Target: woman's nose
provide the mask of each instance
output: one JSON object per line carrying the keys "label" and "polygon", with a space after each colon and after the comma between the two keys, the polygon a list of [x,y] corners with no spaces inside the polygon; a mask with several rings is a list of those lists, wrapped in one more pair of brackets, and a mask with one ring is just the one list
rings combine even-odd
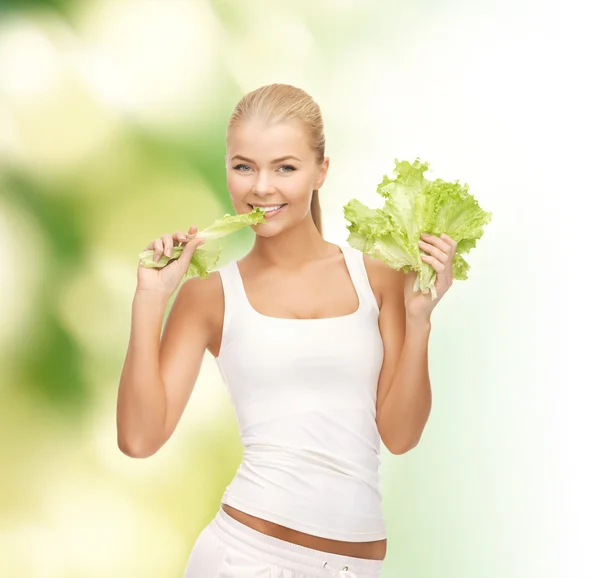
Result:
{"label": "woman's nose", "polygon": [[267,194],[273,192],[274,188],[271,183],[269,175],[265,172],[258,172],[253,188],[256,193],[260,193]]}

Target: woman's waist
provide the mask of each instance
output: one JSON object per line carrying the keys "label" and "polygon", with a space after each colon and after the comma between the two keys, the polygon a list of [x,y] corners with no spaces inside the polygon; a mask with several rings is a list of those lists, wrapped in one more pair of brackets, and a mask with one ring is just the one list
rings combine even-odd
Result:
{"label": "woman's waist", "polygon": [[243,502],[270,512],[278,512],[293,519],[302,518],[308,525],[314,522],[321,524],[328,520],[335,520],[348,528],[350,534],[363,531],[370,532],[381,524],[383,517],[379,476],[375,473],[358,475],[324,467],[320,464],[267,461],[253,462],[244,458],[227,488],[228,495],[236,496]]}
{"label": "woman's waist", "polygon": [[343,556],[348,556],[371,560],[384,560],[387,548],[387,537],[362,542],[338,540],[325,538],[296,530],[249,513],[245,510],[244,506],[238,504],[241,509],[234,507],[224,501],[221,506],[223,511],[230,517],[244,525],[256,531],[271,537],[311,549]]}
{"label": "woman's waist", "polygon": [[244,468],[240,468],[224,492],[222,502],[251,515],[294,531],[326,539],[347,542],[370,542],[385,539],[387,535],[385,520],[383,515],[381,496],[377,490],[350,480],[322,480],[318,483],[298,471],[296,479],[287,478],[287,485],[283,478],[272,475],[268,478],[249,473]]}

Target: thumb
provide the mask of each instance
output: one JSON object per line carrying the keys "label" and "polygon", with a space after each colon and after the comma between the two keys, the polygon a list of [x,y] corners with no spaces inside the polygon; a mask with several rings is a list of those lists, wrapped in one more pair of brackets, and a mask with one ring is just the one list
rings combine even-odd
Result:
{"label": "thumb", "polygon": [[194,252],[198,246],[202,245],[205,241],[204,239],[196,238],[188,242],[185,246],[178,260],[179,263],[186,271],[188,267]]}

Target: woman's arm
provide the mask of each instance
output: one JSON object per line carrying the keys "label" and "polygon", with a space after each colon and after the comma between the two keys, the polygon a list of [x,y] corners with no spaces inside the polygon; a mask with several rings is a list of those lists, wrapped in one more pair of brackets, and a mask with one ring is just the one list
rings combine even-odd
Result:
{"label": "woman's arm", "polygon": [[432,397],[428,367],[428,346],[431,324],[420,323],[413,325],[407,321],[404,345],[385,398],[378,413],[377,422],[380,435],[390,452],[394,454],[402,454],[417,446],[430,414],[432,402]]}
{"label": "woman's arm", "polygon": [[382,283],[381,330],[388,356],[382,383],[382,400],[378,404],[378,426],[382,440],[393,453],[403,453],[416,446],[422,434],[431,410],[431,390],[429,378],[427,349],[431,327],[431,313],[453,283],[453,261],[458,243],[446,234],[439,236],[422,233],[419,246],[424,252],[419,257],[435,271],[435,300],[432,295],[413,290],[417,274],[413,269],[408,274],[390,269],[381,274]]}
{"label": "woman's arm", "polygon": [[205,351],[210,342],[212,329],[208,307],[201,305],[209,302],[215,283],[214,273],[207,279],[192,278],[184,283],[178,293],[169,314],[161,340],[161,330],[167,303],[164,297],[156,293],[140,291],[135,294],[132,306],[132,321],[129,345],[119,385],[117,405],[117,429],[118,445],[122,452],[131,457],[148,457],[160,449],[172,434],[186,406],[198,376]]}
{"label": "woman's arm", "polygon": [[384,346],[384,358],[378,385],[376,420],[381,439],[389,451],[394,454],[406,453],[418,443],[430,413],[432,399],[428,368],[428,344],[431,327],[430,322],[417,322],[407,318],[404,303],[405,272],[392,269],[380,260],[366,257],[366,265],[374,284],[378,289],[381,301],[379,324]]}

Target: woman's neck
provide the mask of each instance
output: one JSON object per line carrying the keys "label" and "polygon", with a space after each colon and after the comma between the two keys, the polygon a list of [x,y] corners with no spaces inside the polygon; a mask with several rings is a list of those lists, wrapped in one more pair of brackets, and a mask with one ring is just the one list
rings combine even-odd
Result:
{"label": "woman's neck", "polygon": [[324,240],[316,227],[309,213],[307,221],[300,223],[295,227],[284,231],[271,237],[256,236],[254,244],[248,255],[249,261],[277,267],[283,269],[291,269],[299,267],[309,261],[329,256],[331,252],[331,244]]}

